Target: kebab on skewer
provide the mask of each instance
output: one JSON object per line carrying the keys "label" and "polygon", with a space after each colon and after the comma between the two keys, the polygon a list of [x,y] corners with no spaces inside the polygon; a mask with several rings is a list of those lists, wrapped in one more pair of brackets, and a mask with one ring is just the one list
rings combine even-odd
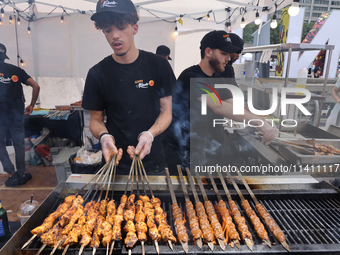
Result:
{"label": "kebab on skewer", "polygon": [[249,203],[243,196],[235,181],[231,176],[229,172],[227,172],[227,174],[231,181],[241,200],[241,205],[242,207],[245,211],[253,226],[258,237],[262,240],[271,248],[271,244],[269,240],[268,234],[259,218],[258,217],[255,212],[251,207]]}
{"label": "kebab on skewer", "polygon": [[[225,250],[225,246],[224,242],[225,238],[224,236],[224,232],[215,212],[215,210],[211,201],[209,201],[207,196],[202,182],[200,177],[196,171],[196,178],[202,193],[204,200],[204,206],[210,222],[213,229],[214,234],[219,243],[220,247],[224,250]],[[189,172],[188,177],[190,173],[190,172],[188,168],[187,167],[187,172]]]}
{"label": "kebab on skewer", "polygon": [[232,248],[234,244],[239,248],[239,242],[240,238],[235,226],[230,215],[225,203],[222,199],[215,182],[210,173],[209,176],[210,180],[219,202],[218,201],[217,209],[219,213],[221,216],[223,224],[223,229],[227,230],[226,231],[226,240],[227,244],[229,239],[230,240],[229,244]]}
{"label": "kebab on skewer", "polygon": [[184,182],[182,171],[180,166],[178,165],[177,167],[179,174],[180,183],[184,194],[186,203],[185,208],[186,206],[186,212],[189,222],[189,226],[194,240],[199,247],[202,248],[202,237],[203,235],[201,230],[199,226],[199,219],[196,215],[196,213],[193,205],[189,198],[187,190],[185,185]]}
{"label": "kebab on skewer", "polygon": [[241,179],[244,184],[244,185],[255,203],[255,207],[258,212],[265,223],[266,225],[272,233],[275,239],[279,241],[288,251],[290,251],[284,235],[280,228],[276,225],[275,221],[272,219],[270,215],[266,210],[259,202],[253,193],[245,180],[241,174],[237,170],[237,173]]}
{"label": "kebab on skewer", "polygon": [[199,219],[201,229],[203,233],[203,240],[207,242],[209,247],[213,252],[214,245],[213,243],[215,239],[212,227],[211,226],[207,216],[203,205],[200,201],[197,194],[196,189],[193,182],[189,169],[187,167],[187,179],[188,179],[191,186],[191,189],[195,199],[195,202],[196,212]]}
{"label": "kebab on skewer", "polygon": [[157,198],[154,197],[148,178],[142,162],[140,159],[138,159],[142,169],[149,188],[152,197],[151,202],[152,205],[155,210],[155,218],[158,224],[158,230],[160,234],[163,241],[168,242],[169,246],[173,251],[172,242],[176,243],[176,238],[175,238],[171,229],[170,225],[168,225],[166,217],[167,215],[163,211],[163,210],[160,205],[161,205],[161,201]]}
{"label": "kebab on skewer", "polygon": [[182,245],[183,249],[187,254],[188,250],[188,237],[187,230],[186,225],[185,227],[186,222],[177,203],[176,197],[173,188],[169,173],[168,168],[164,168],[167,176],[168,184],[169,187],[173,205],[171,206],[173,218],[176,230],[178,240],[179,240]]}
{"label": "kebab on skewer", "polygon": [[233,217],[236,224],[241,235],[242,240],[244,240],[249,248],[250,249],[252,250],[254,244],[253,241],[252,236],[245,222],[245,219],[241,214],[235,202],[232,198],[228,189],[226,185],[223,177],[219,171],[218,173],[219,177],[221,181],[223,187],[228,199],[228,203],[230,208],[231,214]]}

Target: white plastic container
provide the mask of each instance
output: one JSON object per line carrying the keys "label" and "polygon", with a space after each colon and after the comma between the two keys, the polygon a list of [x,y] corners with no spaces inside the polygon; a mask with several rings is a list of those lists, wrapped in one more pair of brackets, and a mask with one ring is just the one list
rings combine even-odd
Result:
{"label": "white plastic container", "polygon": [[[306,88],[307,78],[308,74],[308,70],[304,67],[299,70],[297,79],[296,88]],[[302,93],[301,93],[297,93],[295,94],[302,95]]]}
{"label": "white plastic container", "polygon": [[25,162],[29,162],[30,158],[30,149],[31,149],[33,145],[30,140],[29,138],[25,138],[24,141],[25,139]]}
{"label": "white plastic container", "polygon": [[39,204],[37,201],[33,200],[31,204],[31,200],[26,200],[19,208],[19,213],[18,211],[17,215],[19,218],[22,226],[35,211],[39,206]]}

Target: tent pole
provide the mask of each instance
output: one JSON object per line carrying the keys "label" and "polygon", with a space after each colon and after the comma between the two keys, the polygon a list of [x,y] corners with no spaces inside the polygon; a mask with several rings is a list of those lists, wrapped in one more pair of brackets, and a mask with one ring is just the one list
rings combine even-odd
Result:
{"label": "tent pole", "polygon": [[[38,74],[36,58],[36,49],[35,45],[36,45],[35,31],[34,22],[32,22],[30,23],[31,33],[32,51],[33,62],[34,72],[35,81],[38,83]],[[29,9],[30,17],[32,17],[33,19],[34,13],[34,4],[32,4]],[[40,95],[39,95],[36,102],[36,105],[40,106]]]}

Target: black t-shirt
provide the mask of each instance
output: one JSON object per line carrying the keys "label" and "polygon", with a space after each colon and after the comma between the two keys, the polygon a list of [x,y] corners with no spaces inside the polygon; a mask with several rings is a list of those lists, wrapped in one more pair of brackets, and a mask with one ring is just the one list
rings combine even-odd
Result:
{"label": "black t-shirt", "polygon": [[[173,99],[173,120],[171,129],[175,137],[177,137],[181,154],[183,158],[182,164],[185,166],[189,166],[190,158],[190,139],[192,140],[196,138],[200,141],[204,141],[200,144],[201,152],[204,152],[203,147],[215,154],[217,150],[221,150],[223,136],[223,132],[222,128],[213,132],[208,132],[209,127],[212,126],[212,119],[220,119],[224,118],[216,114],[208,107],[207,110],[207,115],[203,116],[200,114],[201,108],[201,103],[198,99],[205,93],[201,90],[196,88],[196,84],[190,84],[190,78],[207,78],[206,82],[213,88],[214,84],[209,84],[209,78],[217,78],[222,80],[218,83],[223,84],[224,80],[219,73],[215,73],[211,76],[206,75],[202,70],[198,64],[183,71],[178,78],[174,92]],[[222,101],[229,99],[231,93],[226,89],[216,89]],[[202,154],[196,154],[203,162]],[[216,79],[212,82],[216,84]],[[190,127],[192,128],[191,133],[190,132]]]}
{"label": "black t-shirt", "polygon": [[[147,52],[140,50],[139,55],[135,62],[128,64],[119,64],[113,59],[111,55],[105,58],[89,70],[86,80],[83,101],[82,105],[84,109],[96,111],[105,111],[107,118],[106,126],[108,130],[115,138],[117,148],[122,148],[124,151],[123,157],[120,163],[119,167],[123,173],[130,169],[131,161],[126,151],[129,145],[136,146],[138,142],[137,137],[143,131],[147,131],[155,122],[160,113],[160,108],[159,99],[172,95],[171,87],[175,82],[175,77],[171,68],[167,60],[163,57]],[[147,171],[151,172],[156,171],[165,166],[165,159],[160,136],[156,136],[153,143],[150,154],[142,160]]]}
{"label": "black t-shirt", "polygon": [[22,83],[27,85],[27,81],[30,77],[24,70],[18,67],[8,63],[0,62],[0,103],[7,102],[25,102],[23,95]]}
{"label": "black t-shirt", "polygon": [[19,120],[23,118],[23,114],[25,98],[23,92],[22,83],[27,85],[27,81],[30,77],[24,70],[16,66],[4,62],[0,62],[0,117],[4,122],[5,114],[7,120],[11,119],[17,119]]}

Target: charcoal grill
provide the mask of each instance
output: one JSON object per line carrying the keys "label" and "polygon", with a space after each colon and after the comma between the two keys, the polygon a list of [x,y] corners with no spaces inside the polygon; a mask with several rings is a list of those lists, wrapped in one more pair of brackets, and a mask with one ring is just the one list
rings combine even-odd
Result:
{"label": "charcoal grill", "polygon": [[[254,194],[272,216],[285,235],[292,254],[340,254],[340,201],[340,190],[325,182],[320,182],[317,188],[301,190],[254,190]],[[0,255],[27,255],[36,254],[42,244],[37,239],[30,244],[28,248],[21,251],[20,247],[31,237],[30,230],[42,223],[46,216],[60,204],[67,195],[74,194],[81,184],[61,182],[46,199],[37,210],[0,251]],[[237,203],[242,214],[246,218],[247,224],[254,238],[254,248],[251,252],[242,240],[240,249],[227,246],[225,252],[216,245],[213,253],[240,254],[289,254],[279,243],[270,248],[258,239],[254,230],[240,204],[240,198],[230,185],[231,196]],[[168,214],[169,223],[174,229],[171,211],[171,199],[168,191],[154,190],[154,196],[161,198],[163,210]],[[184,254],[181,244],[175,244],[173,252],[165,242],[159,242],[160,254]],[[189,232],[189,254],[211,254],[212,252],[206,244],[201,251],[193,242]],[[175,190],[178,203],[182,210],[185,204],[184,193]],[[210,186],[206,185],[208,199],[217,204],[217,198]],[[114,254],[127,254],[128,252],[121,243],[116,243]],[[157,254],[153,244],[148,242],[145,246],[146,254]],[[254,210],[254,204],[247,192],[243,188],[242,192]],[[70,248],[67,252],[68,255],[78,254],[79,246]],[[124,192],[115,190],[114,197],[117,203]],[[132,254],[141,254],[141,248],[138,244],[132,250]],[[95,254],[101,255],[106,254],[106,249],[100,247]],[[86,248],[82,254],[87,255],[92,254],[92,249]],[[227,200],[220,185],[218,186],[223,199]],[[190,200],[194,202],[190,187],[188,186]],[[52,249],[46,248],[42,254],[49,254]],[[271,244],[276,243],[275,239],[269,234]],[[61,255],[62,250],[57,250],[55,254]]]}

